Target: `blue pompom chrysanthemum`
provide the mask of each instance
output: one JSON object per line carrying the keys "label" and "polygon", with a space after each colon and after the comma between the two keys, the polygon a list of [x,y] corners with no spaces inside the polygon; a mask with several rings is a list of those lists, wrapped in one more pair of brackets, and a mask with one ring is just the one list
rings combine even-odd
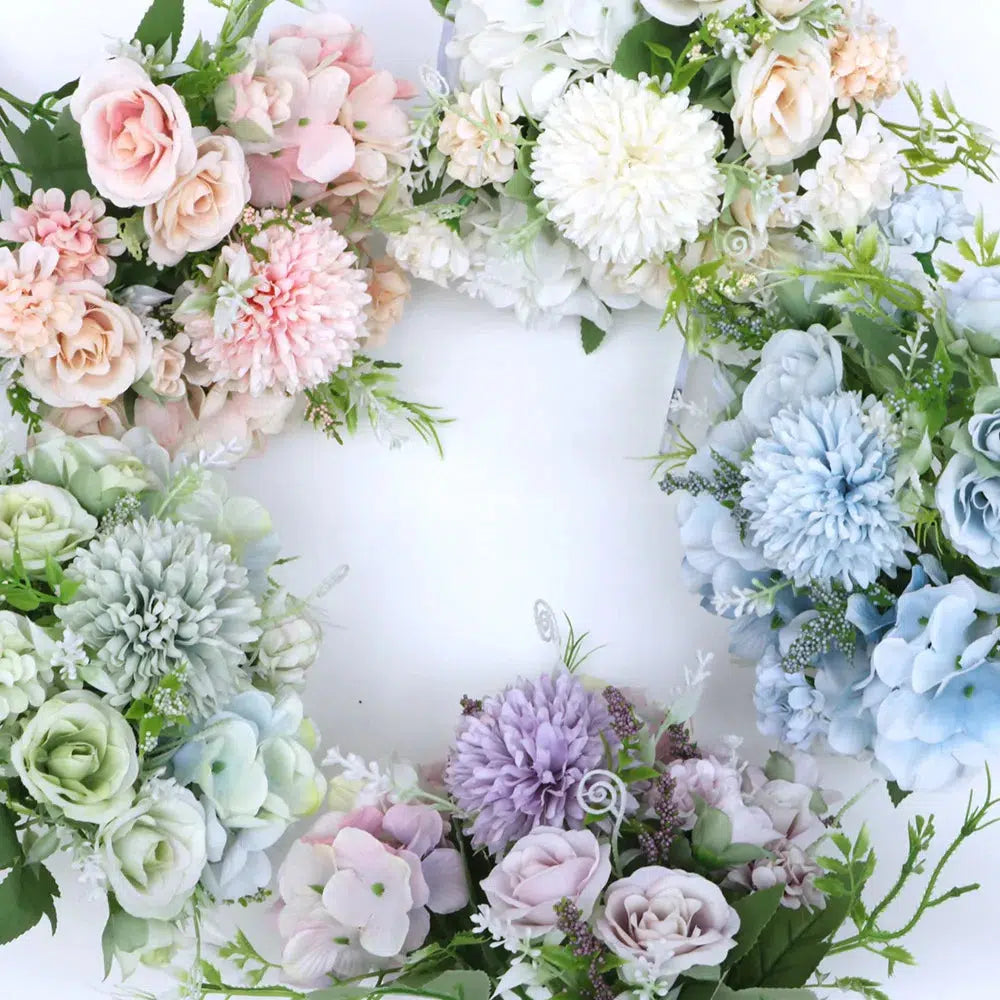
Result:
{"label": "blue pompom chrysanthemum", "polygon": [[895,449],[864,409],[857,393],[839,392],[823,397],[809,397],[796,408],[783,410],[772,421],[770,435],[758,440],[746,465],[742,497],[753,542],[762,549],[765,560],[798,584],[841,582],[846,589],[871,586],[883,571],[894,575],[896,568],[905,564],[905,554],[911,546],[894,493]]}

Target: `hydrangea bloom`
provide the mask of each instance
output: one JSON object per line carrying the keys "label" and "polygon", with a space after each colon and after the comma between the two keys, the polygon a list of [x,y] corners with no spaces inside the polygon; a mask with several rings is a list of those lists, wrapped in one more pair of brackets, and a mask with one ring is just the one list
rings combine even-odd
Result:
{"label": "hydrangea bloom", "polygon": [[803,672],[789,672],[782,668],[779,651],[772,647],[757,666],[754,700],[758,715],[758,726],[761,732],[794,746],[807,750],[816,737],[823,734],[826,728],[823,721],[824,695],[810,684]]}
{"label": "hydrangea bloom", "polygon": [[762,547],[765,559],[797,583],[840,581],[847,589],[870,586],[884,572],[894,574],[911,544],[904,528],[902,514],[894,498],[895,451],[866,412],[857,393],[840,392],[824,398],[810,397],[799,408],[783,410],[772,422],[770,436],[758,440],[744,469],[743,503],[750,515],[749,524],[754,544]]}
{"label": "hydrangea bloom", "polygon": [[1000,749],[1000,656],[996,655],[1000,634],[1000,597],[980,587],[964,576],[942,585],[929,583],[911,588],[898,599],[895,624],[880,641],[872,653],[872,666],[879,680],[890,689],[876,711],[875,757],[902,789],[931,790],[947,786],[972,768],[981,766],[989,753]]}
{"label": "hydrangea bloom", "polygon": [[539,825],[581,828],[585,814],[576,797],[581,780],[604,758],[604,740],[616,741],[610,727],[611,720],[601,699],[584,688],[580,681],[564,670],[553,676],[523,681],[485,702],[481,712],[464,717],[445,774],[445,780],[461,811],[472,817],[470,829],[474,845],[498,852]]}
{"label": "hydrangea bloom", "polygon": [[81,584],[71,603],[56,608],[65,627],[76,633],[91,652],[90,661],[79,670],[86,682],[109,695],[111,703],[119,706],[154,693],[166,675],[182,674],[186,714],[202,720],[236,688],[238,668],[246,662],[246,648],[257,639],[259,610],[247,588],[247,571],[231,561],[228,547],[217,545],[210,536],[189,525],[156,520],[138,521],[119,526],[78,553],[67,574]]}
{"label": "hydrangea bloom", "polygon": [[967,210],[962,193],[928,184],[914,186],[895,196],[890,207],[879,215],[880,226],[892,245],[902,247],[912,253],[929,253],[934,250],[939,240],[954,242],[961,238],[963,230],[974,223],[974,216]]}

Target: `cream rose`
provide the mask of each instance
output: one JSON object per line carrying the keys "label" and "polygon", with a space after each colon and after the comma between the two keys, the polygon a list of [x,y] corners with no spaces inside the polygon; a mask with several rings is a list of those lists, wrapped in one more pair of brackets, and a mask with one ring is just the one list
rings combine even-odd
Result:
{"label": "cream rose", "polygon": [[758,0],[758,4],[762,11],[778,20],[789,20],[796,17],[809,7],[813,0]]}
{"label": "cream rose", "polygon": [[126,428],[124,411],[120,400],[109,405],[96,407],[82,406],[54,410],[47,417],[47,422],[71,436],[98,435],[119,438],[124,434]]}
{"label": "cream rose", "polygon": [[51,352],[37,353],[26,362],[23,374],[24,385],[45,403],[53,407],[104,406],[114,401],[143,376],[150,367],[153,343],[136,314],[104,298],[103,290],[94,285],[79,292],[85,307],[83,324],[77,332],[59,334]]}
{"label": "cream rose", "polygon": [[734,79],[735,100],[732,115],[736,129],[752,161],[761,165],[773,165],[789,163],[818,145],[832,123],[835,98],[830,56],[827,47],[815,40],[806,40],[796,52],[788,54],[763,46],[736,71]]}
{"label": "cream rose", "polygon": [[151,364],[149,371],[149,386],[158,396],[171,400],[183,399],[187,391],[187,385],[183,376],[186,363],[186,352],[189,340],[185,334],[179,334],[174,340],[167,342],[157,342],[153,344]]}
{"label": "cream rose", "polygon": [[370,348],[384,344],[390,329],[401,319],[406,301],[411,291],[411,285],[407,277],[392,258],[384,257],[372,262],[368,290],[371,301],[367,312],[368,318],[366,347]]}
{"label": "cream rose", "polygon": [[179,177],[166,196],[144,210],[144,226],[150,238],[149,257],[153,262],[163,266],[175,266],[189,253],[207,250],[221,242],[238,220],[250,197],[250,182],[245,155],[238,141],[231,136],[213,135],[204,130],[197,130],[197,159],[191,170]]}
{"label": "cream rose", "polygon": [[196,158],[196,148],[189,115],[180,97],[167,85],[155,86],[141,66],[128,58],[114,58],[83,74],[70,103],[71,114],[80,123],[89,174],[100,194],[121,207],[150,205],[167,195],[179,177],[193,168]]}

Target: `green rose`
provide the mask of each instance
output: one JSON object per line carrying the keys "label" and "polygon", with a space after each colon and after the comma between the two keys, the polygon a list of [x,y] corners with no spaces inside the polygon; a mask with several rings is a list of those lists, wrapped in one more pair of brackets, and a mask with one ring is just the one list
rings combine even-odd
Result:
{"label": "green rose", "polygon": [[172,920],[178,916],[197,885],[207,863],[207,836],[204,810],[190,791],[169,780],[154,779],[141,793],[132,807],[102,828],[98,840],[108,881],[120,906],[134,917],[151,920]]}
{"label": "green rose", "polygon": [[0,611],[0,725],[8,719],[20,716],[30,708],[39,708],[43,703],[54,678],[51,661],[55,643],[48,634],[25,617],[6,611]]}
{"label": "green rose", "polygon": [[48,558],[65,563],[72,559],[78,548],[94,536],[99,524],[66,489],[34,481],[0,487],[0,565],[9,568],[14,565],[14,553],[17,548],[26,571],[33,575],[43,575]]}
{"label": "green rose", "polygon": [[11,748],[11,762],[28,791],[38,801],[52,806],[70,819],[93,824],[104,824],[129,807],[139,769],[135,735],[125,718],[89,691],[72,691],[59,694],[44,703]]}
{"label": "green rose", "polygon": [[64,488],[71,492],[91,514],[100,517],[125,496],[139,494],[155,485],[145,465],[124,443],[113,438],[97,435],[75,438],[55,429],[49,429],[36,437],[34,446],[30,448],[24,458],[25,469],[32,478],[44,483]]}

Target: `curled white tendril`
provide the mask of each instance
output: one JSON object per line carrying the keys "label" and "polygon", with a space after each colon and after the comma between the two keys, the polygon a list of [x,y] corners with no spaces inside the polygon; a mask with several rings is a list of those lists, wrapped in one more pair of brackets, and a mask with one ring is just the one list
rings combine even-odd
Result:
{"label": "curled white tendril", "polygon": [[346,578],[350,571],[350,567],[346,564],[342,564],[324,579],[308,599],[309,602],[320,599],[330,592],[334,587],[338,585]]}
{"label": "curled white tendril", "polygon": [[613,849],[617,854],[617,842],[621,826],[624,820],[627,806],[628,791],[624,782],[618,775],[606,770],[593,770],[585,774],[576,791],[577,802],[587,815],[600,817],[609,816],[613,819]]}
{"label": "curled white tendril", "polygon": [[451,88],[445,76],[437,69],[426,65],[420,69],[421,82],[427,94],[436,100],[446,100],[451,95]]}
{"label": "curled white tendril", "polygon": [[543,600],[539,599],[534,603],[534,619],[537,631],[543,642],[554,644],[561,652],[562,640],[557,619],[550,605]]}
{"label": "curled white tendril", "polygon": [[739,261],[746,261],[752,258],[759,248],[759,242],[749,230],[743,227],[735,226],[727,230],[721,239],[721,249],[726,256]]}

